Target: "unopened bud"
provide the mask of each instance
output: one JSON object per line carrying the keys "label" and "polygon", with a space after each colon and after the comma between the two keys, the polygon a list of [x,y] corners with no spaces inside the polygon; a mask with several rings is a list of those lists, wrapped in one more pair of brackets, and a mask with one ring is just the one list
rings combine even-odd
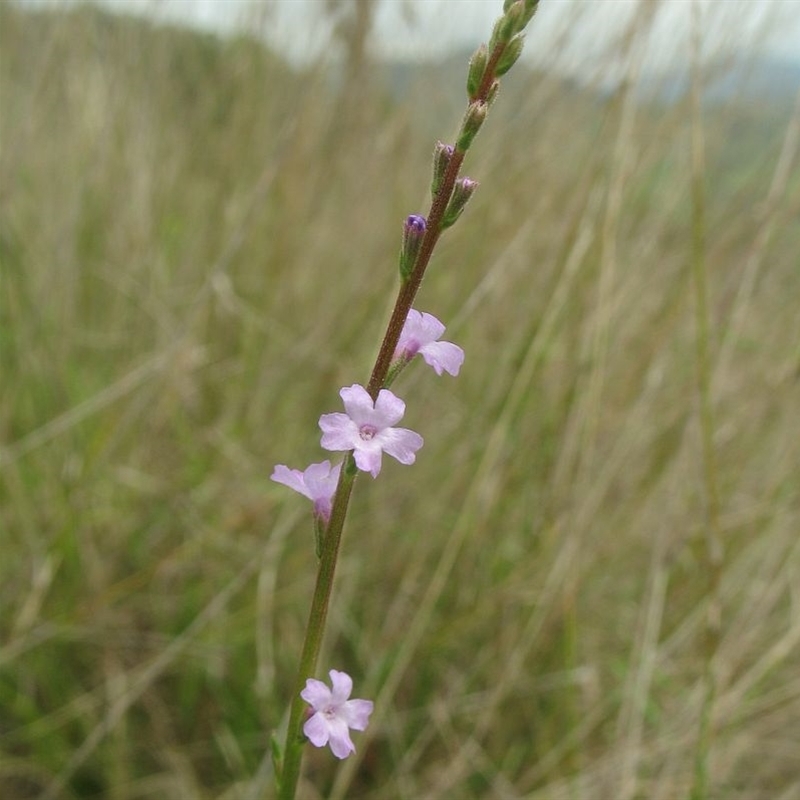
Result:
{"label": "unopened bud", "polygon": [[489,50],[493,51],[498,44],[506,44],[520,29],[521,20],[524,18],[525,12],[524,0],[518,0],[510,4],[503,15],[496,22],[493,29],[489,44]]}
{"label": "unopened bud", "polygon": [[522,30],[530,21],[538,9],[539,0],[524,0],[524,11],[519,29]]}
{"label": "unopened bud", "polygon": [[506,11],[505,15],[509,38],[521,30],[524,26],[523,20],[526,13],[525,0],[516,0],[516,2],[512,3]]}
{"label": "unopened bud", "polygon": [[458,179],[454,186],[453,193],[443,216],[441,227],[443,229],[450,227],[456,222],[478,185],[477,182],[467,177]]}
{"label": "unopened bud", "polygon": [[462,128],[456,143],[456,149],[460,152],[466,152],[477,134],[487,115],[488,111],[488,105],[485,101],[478,100],[470,104],[468,108],[462,124]]}
{"label": "unopened bud", "polygon": [[431,187],[431,192],[434,197],[438,194],[440,188],[446,171],[454,152],[453,147],[438,140],[435,148],[433,166],[433,175]]}
{"label": "unopened bud", "polygon": [[488,58],[488,52],[485,44],[481,44],[472,57],[469,64],[467,83],[468,96],[471,102],[476,98],[485,72]]}
{"label": "unopened bud", "polygon": [[506,73],[514,64],[518,59],[522,52],[524,43],[524,34],[520,33],[513,37],[508,43],[498,61],[495,71],[496,76],[500,77]]}
{"label": "unopened bud", "polygon": [[402,281],[406,281],[413,270],[426,230],[426,221],[424,217],[417,215],[410,215],[405,222],[404,228],[399,267]]}

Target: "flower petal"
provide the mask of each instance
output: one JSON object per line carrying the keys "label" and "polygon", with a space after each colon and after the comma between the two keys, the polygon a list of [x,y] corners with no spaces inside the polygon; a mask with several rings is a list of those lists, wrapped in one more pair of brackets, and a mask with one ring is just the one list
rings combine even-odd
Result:
{"label": "flower petal", "polygon": [[431,342],[419,348],[419,353],[428,364],[440,375],[445,371],[454,376],[458,375],[460,368],[464,361],[464,350],[451,342]]}
{"label": "flower petal", "polygon": [[422,447],[424,442],[423,438],[415,432],[404,428],[390,428],[380,432],[378,436],[382,449],[401,463],[406,465],[414,463],[416,451]]}
{"label": "flower petal", "polygon": [[414,321],[414,329],[417,336],[424,342],[430,342],[437,341],[442,335],[446,329],[445,325],[433,315],[425,312],[415,312],[412,310],[409,314],[409,318],[413,312],[420,315]]}
{"label": "flower petal", "polygon": [[389,427],[393,425],[403,417],[406,407],[405,402],[395,395],[388,389],[381,389],[375,403],[375,412],[373,424],[377,427]]}
{"label": "flower petal", "polygon": [[374,479],[380,473],[382,462],[382,450],[377,439],[373,439],[369,446],[356,447],[354,454],[354,458],[358,469],[371,473]]}
{"label": "flower petal", "polygon": [[331,702],[336,705],[342,704],[347,701],[352,691],[353,685],[352,679],[347,673],[331,669],[329,672],[332,686],[331,697]]}
{"label": "flower petal", "polygon": [[303,731],[305,735],[314,746],[319,747],[323,747],[328,743],[330,735],[330,727],[329,722],[323,713],[319,712],[312,715],[305,723],[303,727]]}
{"label": "flower petal", "polygon": [[321,440],[321,446],[326,449],[337,451],[352,450],[360,439],[357,426],[347,414],[337,412],[322,415],[319,420],[319,426],[323,433]]}
{"label": "flower petal", "polygon": [[432,315],[412,309],[408,314],[404,327],[399,338],[398,345],[395,351],[395,357],[405,356],[410,361],[424,345],[438,340],[445,330],[445,326],[436,318]]}
{"label": "flower petal", "polygon": [[305,482],[303,473],[299,470],[291,469],[284,465],[276,465],[270,478],[276,482],[285,485],[308,498],[314,500]]}
{"label": "flower petal", "polygon": [[354,423],[359,426],[365,423],[370,423],[375,424],[372,418],[374,415],[374,404],[371,397],[364,387],[358,384],[354,384],[351,386],[342,388],[339,393],[344,403],[345,410],[347,414]]}
{"label": "flower petal", "polygon": [[300,696],[304,700],[316,711],[324,709],[331,704],[332,696],[331,691],[327,685],[323,682],[315,679],[307,679],[305,688],[301,691]]}
{"label": "flower petal", "polygon": [[348,727],[345,721],[336,716],[328,721],[329,744],[334,755],[339,759],[343,759],[355,751],[355,747],[350,737]]}
{"label": "flower petal", "polygon": [[331,468],[330,461],[326,460],[322,462],[311,465],[303,472],[305,484],[309,491],[312,499],[316,500],[327,497],[329,499],[333,494],[338,483],[339,476],[341,469],[341,463]]}
{"label": "flower petal", "polygon": [[369,718],[373,711],[374,705],[372,701],[360,699],[355,699],[345,702],[340,710],[340,715],[351,729],[362,731],[368,726]]}

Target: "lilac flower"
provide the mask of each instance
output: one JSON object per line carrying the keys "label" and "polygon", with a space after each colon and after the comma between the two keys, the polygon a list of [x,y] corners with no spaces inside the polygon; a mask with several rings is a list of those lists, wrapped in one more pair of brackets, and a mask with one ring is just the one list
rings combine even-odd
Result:
{"label": "lilac flower", "polygon": [[315,747],[322,747],[329,744],[334,755],[341,760],[345,758],[356,750],[349,734],[349,728],[361,731],[366,729],[369,717],[373,710],[373,702],[361,699],[348,700],[352,689],[352,679],[346,673],[331,669],[329,673],[332,684],[332,690],[323,682],[313,679],[307,679],[305,688],[300,694],[302,699],[309,703],[314,713],[304,724],[303,731],[306,736]]}
{"label": "lilac flower", "polygon": [[394,357],[410,361],[418,352],[439,376],[444,370],[455,377],[464,361],[464,351],[454,343],[437,341],[447,328],[433,315],[411,309],[398,342]]}
{"label": "lilac flower", "polygon": [[314,514],[323,520],[326,526],[330,518],[332,499],[336,489],[342,464],[331,467],[330,461],[326,460],[320,463],[312,464],[302,472],[296,469],[290,469],[284,465],[277,465],[271,476],[271,480],[285,485],[308,498],[314,503]]}
{"label": "lilac flower", "polygon": [[346,413],[325,414],[320,417],[319,426],[323,432],[321,443],[323,448],[336,451],[354,450],[355,461],[358,468],[377,477],[381,468],[382,452],[385,452],[404,464],[412,464],[415,460],[415,452],[424,444],[421,435],[407,429],[390,427],[404,416],[405,403],[388,389],[381,389],[375,403],[363,386],[355,384],[340,390]]}

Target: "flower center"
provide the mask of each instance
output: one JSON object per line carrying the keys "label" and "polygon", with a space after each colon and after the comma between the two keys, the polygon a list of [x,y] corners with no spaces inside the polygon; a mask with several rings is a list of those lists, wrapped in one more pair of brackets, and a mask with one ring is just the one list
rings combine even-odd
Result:
{"label": "flower center", "polygon": [[369,441],[373,439],[377,432],[377,427],[367,424],[361,426],[359,430],[360,437],[365,441]]}

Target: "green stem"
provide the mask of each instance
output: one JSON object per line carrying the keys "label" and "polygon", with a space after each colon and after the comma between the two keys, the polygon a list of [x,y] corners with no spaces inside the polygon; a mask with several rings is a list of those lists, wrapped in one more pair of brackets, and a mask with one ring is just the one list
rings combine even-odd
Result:
{"label": "green stem", "polygon": [[307,703],[299,696],[305,685],[306,679],[314,675],[323,637],[341,538],[352,488],[357,474],[352,452],[345,457],[332,507],[330,521],[323,542],[317,577],[301,657],[294,689],[284,749],[278,800],[294,800],[299,775],[303,748],[305,740],[300,731]]}

